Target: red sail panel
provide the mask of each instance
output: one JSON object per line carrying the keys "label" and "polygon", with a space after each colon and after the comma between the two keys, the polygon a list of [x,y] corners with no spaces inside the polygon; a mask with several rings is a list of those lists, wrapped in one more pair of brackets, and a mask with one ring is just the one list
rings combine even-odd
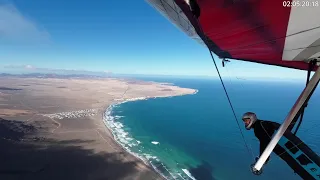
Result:
{"label": "red sail panel", "polygon": [[285,39],[288,22],[290,14],[290,8],[284,8],[281,1],[276,2],[271,0],[265,1],[255,0],[241,1],[209,0],[199,0],[198,2],[201,9],[200,23],[206,35],[222,49],[230,53],[232,57],[242,59],[258,59],[264,62],[281,60]]}
{"label": "red sail panel", "polygon": [[[308,50],[301,54],[302,51],[319,38],[320,33],[319,29],[311,34],[307,31],[320,25],[320,21],[318,18],[310,19],[311,22],[306,25],[306,29],[298,30],[296,23],[302,21],[298,15],[307,10],[295,9],[295,16],[291,15],[292,7],[283,7],[283,1],[275,0],[197,0],[200,10],[199,25],[193,15],[188,4],[183,0],[175,0],[176,3],[186,15],[197,31],[200,36],[204,34],[209,38],[210,43],[209,48],[220,57],[225,58],[229,58],[266,64],[306,70],[308,69],[308,64],[302,61],[314,56],[320,51],[314,49],[311,55]],[[302,46],[300,51],[299,46],[293,46],[292,44],[298,44],[304,38],[302,33],[305,33],[306,42],[304,42],[307,47]],[[308,10],[313,11],[317,14],[319,10],[314,8]],[[295,49],[289,49],[292,47],[298,47]],[[316,38],[312,40],[311,35]],[[290,30],[287,29],[290,23]],[[297,35],[296,39],[292,38]],[[293,34],[286,34],[289,32]],[[291,1],[285,1],[288,3]]]}

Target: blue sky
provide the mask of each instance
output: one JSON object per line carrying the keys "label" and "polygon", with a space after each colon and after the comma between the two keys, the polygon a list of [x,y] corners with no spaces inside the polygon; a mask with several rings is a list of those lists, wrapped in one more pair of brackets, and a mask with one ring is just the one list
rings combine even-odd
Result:
{"label": "blue sky", "polygon": [[[52,1],[34,0],[30,1],[22,0],[0,0],[0,15],[3,24],[0,24],[0,68],[1,72],[20,71],[25,71],[44,68],[61,69],[71,69],[93,71],[106,71],[115,73],[136,74],[194,75],[216,76],[217,74],[207,49],[190,38],[178,29],[159,13],[143,0],[112,1],[100,0],[91,1],[85,0],[72,1],[58,0]],[[232,77],[250,77],[254,76],[263,77],[282,77],[305,78],[306,72],[245,62],[231,61],[226,68],[220,68],[222,74]],[[217,60],[219,67],[221,67],[221,61]]]}

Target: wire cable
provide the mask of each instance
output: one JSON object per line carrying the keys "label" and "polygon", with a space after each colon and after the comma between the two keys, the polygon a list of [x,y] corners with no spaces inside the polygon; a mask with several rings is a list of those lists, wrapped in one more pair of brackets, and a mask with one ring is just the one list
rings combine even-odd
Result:
{"label": "wire cable", "polygon": [[[233,106],[230,98],[225,86],[222,78],[216,63],[214,58],[212,54],[212,52],[208,46],[207,47],[210,53],[212,60],[214,64],[220,80],[223,87],[225,93],[227,97],[228,101],[233,113],[234,117],[236,121],[242,137],[246,148],[249,154],[251,154],[254,161],[254,155],[252,151],[250,151],[249,147],[245,139],[243,132],[242,132],[240,124],[237,117]],[[202,28],[198,20],[198,19],[195,18],[198,25],[202,34],[206,37]]]}

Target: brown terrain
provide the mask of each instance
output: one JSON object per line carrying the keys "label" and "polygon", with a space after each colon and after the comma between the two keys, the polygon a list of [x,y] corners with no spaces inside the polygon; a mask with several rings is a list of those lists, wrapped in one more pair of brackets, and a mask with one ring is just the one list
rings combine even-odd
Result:
{"label": "brown terrain", "polygon": [[115,180],[119,179],[132,180],[141,180],[164,179],[150,167],[137,158],[123,150],[113,139],[112,135],[102,121],[102,116],[106,108],[112,103],[129,99],[143,97],[163,97],[192,94],[196,91],[192,89],[182,88],[168,84],[160,83],[108,78],[102,79],[69,79],[15,78],[0,78],[0,176],[0,180],[22,179],[38,180],[63,179],[74,180],[91,179],[98,179]]}

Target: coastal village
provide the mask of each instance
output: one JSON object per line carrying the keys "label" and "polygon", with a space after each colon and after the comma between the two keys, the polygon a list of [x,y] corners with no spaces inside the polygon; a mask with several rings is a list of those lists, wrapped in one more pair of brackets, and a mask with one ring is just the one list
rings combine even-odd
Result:
{"label": "coastal village", "polygon": [[85,109],[83,110],[67,112],[58,113],[48,114],[43,114],[43,116],[55,119],[73,118],[78,118],[91,116],[95,116],[97,113],[97,109]]}

